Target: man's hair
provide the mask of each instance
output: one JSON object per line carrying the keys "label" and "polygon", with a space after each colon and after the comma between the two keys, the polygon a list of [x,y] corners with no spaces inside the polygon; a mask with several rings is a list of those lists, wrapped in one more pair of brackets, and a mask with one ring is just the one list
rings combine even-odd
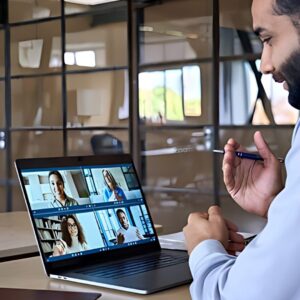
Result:
{"label": "man's hair", "polygon": [[123,213],[126,217],[126,213],[121,209],[118,209],[116,212],[116,213],[119,219],[119,214]]}
{"label": "man's hair", "polygon": [[273,9],[275,14],[280,16],[282,15],[286,15],[290,17],[294,25],[300,34],[300,1],[296,0],[275,0]]}

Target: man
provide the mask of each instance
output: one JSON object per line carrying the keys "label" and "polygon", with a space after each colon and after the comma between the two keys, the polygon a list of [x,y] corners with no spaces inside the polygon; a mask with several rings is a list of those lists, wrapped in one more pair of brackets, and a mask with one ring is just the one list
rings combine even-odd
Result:
{"label": "man", "polygon": [[127,217],[125,213],[122,209],[118,209],[116,213],[120,223],[121,227],[118,229],[117,234],[117,244],[119,244],[128,243],[133,241],[142,240],[143,238],[138,229],[138,228],[129,224]]}
{"label": "man", "polygon": [[[300,299],[300,237],[298,228],[300,224],[300,135],[298,122],[295,127],[291,148],[286,158],[287,179],[284,188],[281,179],[280,164],[265,142],[260,132],[255,132],[254,139],[258,152],[265,159],[261,162],[237,158],[234,151],[244,149],[235,140],[230,139],[225,146],[225,153],[223,161],[223,174],[226,187],[233,199],[243,208],[247,211],[267,218],[267,224],[261,233],[236,257],[228,253],[243,250],[242,237],[236,233],[237,228],[223,218],[220,209],[216,206],[212,206],[207,213],[194,213],[189,216],[188,223],[184,230],[190,258],[189,262],[194,281],[191,286],[191,294],[193,299],[260,300],[281,300]],[[263,49],[261,65],[261,71],[266,74],[272,74],[275,81],[282,82],[285,89],[289,89],[289,104],[300,110],[300,1],[292,0],[252,0],[253,28],[263,42]]]}

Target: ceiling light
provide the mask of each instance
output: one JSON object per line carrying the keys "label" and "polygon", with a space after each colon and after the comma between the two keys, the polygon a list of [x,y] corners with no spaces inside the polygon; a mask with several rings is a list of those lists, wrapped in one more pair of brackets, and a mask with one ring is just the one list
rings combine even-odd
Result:
{"label": "ceiling light", "polygon": [[76,4],[87,5],[95,5],[107,3],[112,2],[119,1],[117,0],[65,0],[65,2],[76,3]]}

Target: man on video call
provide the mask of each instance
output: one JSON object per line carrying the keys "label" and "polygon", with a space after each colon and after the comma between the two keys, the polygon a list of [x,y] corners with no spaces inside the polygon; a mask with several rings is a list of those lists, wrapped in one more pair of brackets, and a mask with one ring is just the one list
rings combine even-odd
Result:
{"label": "man on video call", "polygon": [[143,237],[140,233],[137,227],[130,225],[126,215],[124,211],[122,209],[118,209],[116,212],[119,221],[121,226],[118,230],[117,233],[117,244],[121,244],[144,239],[143,238]]}
{"label": "man on video call", "polygon": [[[300,137],[299,126],[299,119],[294,130],[292,141],[292,146],[286,158],[285,164],[287,172],[287,179],[284,186],[282,181],[280,164],[265,142],[260,132],[254,133],[254,140],[257,150],[262,157],[264,161],[256,161],[235,157],[235,151],[245,149],[233,139],[229,139],[225,147],[225,153],[223,161],[223,174],[226,187],[231,196],[244,210],[266,218],[267,224],[260,234],[243,250],[243,238],[237,234],[237,229],[234,225],[223,218],[222,213],[219,207],[213,206],[206,212],[190,214],[187,225],[183,228],[190,257],[189,263],[193,277],[193,282],[190,290],[193,299],[212,300],[224,299],[229,300],[281,300],[300,299],[300,237],[299,233],[300,221]],[[261,60],[261,71],[265,74],[272,74],[275,81],[283,83],[283,87],[289,91],[289,103],[294,107],[300,110],[300,0],[252,0],[253,27],[263,44],[263,50]],[[242,251],[238,257],[229,254],[236,251]]]}

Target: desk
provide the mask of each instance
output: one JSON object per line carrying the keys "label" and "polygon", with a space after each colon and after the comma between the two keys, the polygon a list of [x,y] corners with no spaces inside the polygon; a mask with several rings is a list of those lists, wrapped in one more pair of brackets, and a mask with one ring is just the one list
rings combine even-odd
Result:
{"label": "desk", "polygon": [[40,257],[33,257],[29,258],[0,263],[0,287],[13,288],[39,289],[71,291],[92,292],[100,292],[102,295],[101,300],[127,300],[131,299],[162,300],[190,300],[189,287],[188,285],[182,286],[157,293],[149,295],[140,295],[107,289],[94,287],[80,284],[62,281],[48,278],[44,273],[40,259]]}
{"label": "desk", "polygon": [[28,214],[24,211],[25,212],[18,212],[0,213],[0,229],[1,233],[0,254],[0,261],[17,258],[38,255],[38,251],[33,233]]}

